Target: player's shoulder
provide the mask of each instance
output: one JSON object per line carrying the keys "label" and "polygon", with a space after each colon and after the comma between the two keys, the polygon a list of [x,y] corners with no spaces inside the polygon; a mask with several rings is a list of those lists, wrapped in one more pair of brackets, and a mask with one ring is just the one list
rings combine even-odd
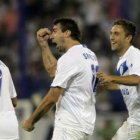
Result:
{"label": "player's shoulder", "polygon": [[87,56],[91,56],[95,58],[96,60],[97,58],[94,52],[92,51],[88,48],[86,47],[88,46],[84,45],[80,44],[81,45],[75,45],[75,47],[72,47],[69,51],[64,54],[59,58],[58,63],[71,63],[75,64],[79,63],[80,65],[81,61],[81,57],[82,59],[84,55],[85,58]]}
{"label": "player's shoulder", "polygon": [[131,53],[140,54],[140,50],[132,45],[131,48]]}
{"label": "player's shoulder", "polygon": [[136,58],[134,59],[140,58],[140,50],[137,48],[133,46],[132,45],[130,52],[130,54],[131,58],[130,56],[131,60],[133,58]]}
{"label": "player's shoulder", "polygon": [[91,54],[95,56],[96,56],[95,51],[94,53],[91,49],[87,48],[87,51]]}
{"label": "player's shoulder", "polygon": [[83,54],[84,58],[86,59],[90,59],[94,61],[95,61],[99,62],[98,61],[96,54],[90,49],[88,48],[87,47]]}
{"label": "player's shoulder", "polygon": [[9,72],[9,69],[6,65],[5,63],[0,60],[0,69],[3,70],[8,70]]}
{"label": "player's shoulder", "polygon": [[6,68],[7,67],[5,63],[0,60],[0,67],[2,67]]}
{"label": "player's shoulder", "polygon": [[65,64],[70,63],[74,63],[74,57],[72,57],[69,55],[67,55],[66,53],[62,55],[58,60],[58,64]]}

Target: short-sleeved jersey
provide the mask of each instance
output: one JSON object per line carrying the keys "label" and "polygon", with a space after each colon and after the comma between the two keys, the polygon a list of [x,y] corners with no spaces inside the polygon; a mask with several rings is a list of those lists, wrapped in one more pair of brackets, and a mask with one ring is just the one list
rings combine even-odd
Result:
{"label": "short-sleeved jersey", "polygon": [[12,106],[11,98],[13,98],[17,96],[14,85],[13,86],[13,82],[11,76],[11,75],[7,66],[1,61],[0,62],[0,112],[11,111],[15,110],[14,109],[13,104]]}
{"label": "short-sleeved jersey", "polygon": [[[123,96],[123,98],[126,104],[128,110],[129,116],[128,121],[133,123],[137,125],[140,125],[140,86],[132,86],[120,85],[121,92]],[[135,46],[130,46],[130,47],[126,52],[120,59],[117,65],[117,75],[124,76],[131,75],[135,75],[140,76],[140,50],[134,47]]]}
{"label": "short-sleeved jersey", "polygon": [[1,60],[0,63],[0,139],[17,139],[18,137],[18,122],[16,117],[14,108],[12,103],[11,98],[13,98],[17,96],[13,82],[11,76],[9,69]]}
{"label": "short-sleeved jersey", "polygon": [[92,134],[94,128],[96,115],[95,106],[95,102],[96,84],[97,80],[96,79],[96,74],[98,70],[98,64],[97,59],[94,53],[86,47],[82,45],[76,45],[71,47],[63,56],[62,55],[58,61],[57,66],[56,75],[51,86],[54,87],[61,87],[65,89],[65,90],[64,94],[60,97],[57,103],[57,106],[55,118],[55,124],[57,127],[70,128],[84,132],[90,134]]}

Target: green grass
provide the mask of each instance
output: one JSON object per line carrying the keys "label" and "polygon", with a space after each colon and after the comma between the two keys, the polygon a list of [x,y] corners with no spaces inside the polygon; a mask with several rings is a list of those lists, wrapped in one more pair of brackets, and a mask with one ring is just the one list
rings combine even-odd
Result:
{"label": "green grass", "polygon": [[136,134],[136,138],[132,139],[133,140],[140,140],[140,131]]}

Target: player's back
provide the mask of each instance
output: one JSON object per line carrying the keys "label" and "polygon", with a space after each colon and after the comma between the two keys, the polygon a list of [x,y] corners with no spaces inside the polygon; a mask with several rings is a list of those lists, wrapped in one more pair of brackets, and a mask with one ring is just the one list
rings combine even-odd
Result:
{"label": "player's back", "polygon": [[79,84],[79,86],[81,89],[81,91],[85,91],[89,93],[90,94],[95,95],[96,93],[96,74],[98,70],[99,66],[98,67],[98,62],[95,54],[84,45],[78,45],[76,46],[75,46],[69,50],[68,51],[66,54],[66,56],[70,58],[71,60],[72,58],[73,63],[76,67],[77,65],[77,72],[78,74],[77,79],[75,78],[77,85]]}

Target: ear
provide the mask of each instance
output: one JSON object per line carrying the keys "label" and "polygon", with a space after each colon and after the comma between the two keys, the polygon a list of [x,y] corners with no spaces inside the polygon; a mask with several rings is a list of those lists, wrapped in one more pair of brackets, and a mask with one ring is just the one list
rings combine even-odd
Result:
{"label": "ear", "polygon": [[71,35],[71,31],[70,30],[66,30],[65,33],[66,37],[70,37]]}
{"label": "ear", "polygon": [[130,43],[132,40],[132,35],[128,35],[127,38],[128,42]]}

